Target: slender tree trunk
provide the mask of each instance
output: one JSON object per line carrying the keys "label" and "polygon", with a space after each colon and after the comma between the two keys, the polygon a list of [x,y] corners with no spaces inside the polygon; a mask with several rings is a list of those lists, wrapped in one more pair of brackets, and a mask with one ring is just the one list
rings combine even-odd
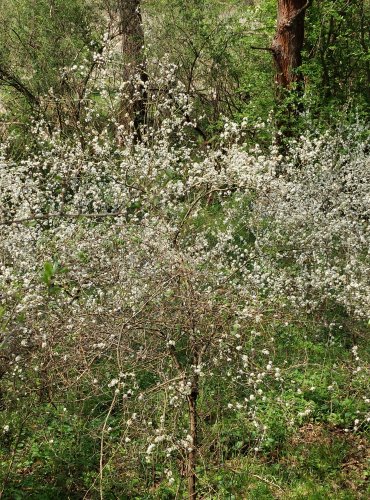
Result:
{"label": "slender tree trunk", "polygon": [[188,496],[190,500],[196,500],[197,496],[196,487],[196,476],[197,444],[198,446],[197,437],[197,408],[198,388],[198,384],[197,380],[193,380],[192,389],[190,394],[188,397],[189,419],[190,421],[190,435],[192,439],[192,443],[191,450],[188,454],[187,474],[188,480]]}
{"label": "slender tree trunk", "polygon": [[5,409],[4,394],[1,385],[2,380],[5,375],[6,371],[4,367],[0,368],[0,411],[1,411]]}
{"label": "slender tree trunk", "polygon": [[123,98],[119,119],[120,123],[128,130],[133,128],[140,140],[140,127],[145,122],[146,114],[146,103],[147,97],[145,89],[145,84],[147,80],[146,64],[144,52],[144,32],[143,30],[140,0],[119,0],[119,10],[122,36],[123,66],[123,81],[127,83],[126,89],[126,94]]}
{"label": "slender tree trunk", "polygon": [[276,67],[276,83],[279,89],[292,89],[293,84],[303,84],[303,76],[299,69],[302,62],[302,58],[301,54],[304,40],[304,25],[305,11],[309,4],[308,0],[278,0],[278,7],[277,30],[272,45],[272,50]]}
{"label": "slender tree trunk", "polygon": [[34,95],[31,91],[19,78],[4,67],[0,65],[0,81],[11,87],[24,96],[27,100],[29,104],[35,108],[36,108],[40,105],[38,96]]}

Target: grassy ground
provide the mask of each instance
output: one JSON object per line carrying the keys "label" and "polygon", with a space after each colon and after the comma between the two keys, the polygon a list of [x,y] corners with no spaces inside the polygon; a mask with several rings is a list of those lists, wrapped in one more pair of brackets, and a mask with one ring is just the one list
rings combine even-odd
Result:
{"label": "grassy ground", "polygon": [[[290,326],[276,328],[276,357],[283,365],[284,391],[279,384],[269,387],[266,400],[256,403],[256,418],[266,429],[262,442],[247,417],[239,412],[224,412],[216,418],[211,418],[209,408],[210,395],[214,394],[214,387],[206,384],[199,408],[201,443],[199,455],[198,480],[200,497],[210,499],[348,499],[366,499],[370,497],[369,478],[370,442],[368,438],[367,405],[368,380],[366,374],[366,336],[360,334],[357,339],[358,351],[361,361],[354,363],[352,353],[344,334],[329,342],[324,330],[308,338],[308,332]],[[92,400],[79,404],[75,394],[67,394],[63,405],[47,403],[33,407],[31,401],[22,401],[12,410],[4,408],[1,414],[1,423],[11,422],[11,429],[1,436],[0,459],[0,472],[4,499],[98,498],[97,481],[99,466],[100,429],[106,413],[106,402]],[[115,456],[106,472],[104,487],[104,499],[159,499],[186,498],[186,484],[181,463],[173,462],[175,482],[170,485],[164,473],[166,462],[160,455],[151,466],[139,461],[135,465],[126,455],[125,446],[120,443],[120,412],[112,416],[112,426],[118,428],[117,434],[112,434],[112,445],[116,446]],[[219,398],[227,398],[227,383],[218,385]],[[356,372],[356,367],[360,362],[362,369]]]}

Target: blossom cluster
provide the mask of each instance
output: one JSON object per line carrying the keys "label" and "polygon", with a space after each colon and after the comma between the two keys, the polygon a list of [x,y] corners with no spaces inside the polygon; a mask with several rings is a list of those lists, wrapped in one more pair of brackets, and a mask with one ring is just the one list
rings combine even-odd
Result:
{"label": "blossom cluster", "polygon": [[[3,144],[0,161],[0,247],[1,347],[6,364],[6,375],[22,396],[43,390],[47,395],[64,387],[87,384],[94,397],[110,398],[111,404],[100,438],[103,444],[114,436],[115,426],[109,422],[114,408],[119,405],[125,446],[135,448],[138,441],[144,442],[141,452],[149,463],[155,454],[186,456],[196,445],[182,410],[209,379],[227,384],[228,401],[220,401],[224,411],[244,417],[257,432],[255,452],[263,445],[267,430],[259,415],[258,405],[265,403],[270,388],[282,390],[290,385],[287,366],[278,366],[275,360],[275,338],[268,333],[269,323],[297,321],[304,315],[332,313],[361,323],[368,315],[370,303],[369,272],[369,214],[370,188],[368,148],[361,126],[332,135],[307,135],[292,142],[285,156],[274,143],[268,150],[243,141],[248,123],[237,124],[226,122],[219,146],[199,148],[193,134],[195,124],[185,119],[192,109],[181,85],[174,83],[169,69],[171,93],[155,92],[157,118],[143,126],[141,142],[118,127],[116,135],[108,128],[98,131],[92,123],[82,144],[78,136],[67,140],[47,135],[39,123],[39,149],[14,161]],[[293,418],[308,418],[312,412],[311,406],[301,408]],[[161,417],[155,421],[151,416],[152,408],[161,406]],[[168,481],[173,482],[172,471],[167,469]],[[98,368],[103,362],[107,369],[102,373]],[[353,375],[364,376],[362,369]]]}

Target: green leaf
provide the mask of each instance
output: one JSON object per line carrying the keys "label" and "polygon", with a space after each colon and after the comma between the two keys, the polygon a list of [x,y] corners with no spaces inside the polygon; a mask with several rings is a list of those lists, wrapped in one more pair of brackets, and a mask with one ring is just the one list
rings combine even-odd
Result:
{"label": "green leaf", "polygon": [[42,276],[42,280],[45,284],[50,285],[51,280],[54,274],[54,268],[53,264],[50,261],[46,261],[44,264]]}

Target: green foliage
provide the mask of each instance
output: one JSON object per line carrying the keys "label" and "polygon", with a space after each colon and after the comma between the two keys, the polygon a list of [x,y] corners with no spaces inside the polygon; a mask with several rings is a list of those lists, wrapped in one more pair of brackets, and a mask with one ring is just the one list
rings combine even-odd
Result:
{"label": "green foliage", "polygon": [[[4,0],[0,16],[0,95],[4,104],[2,133],[10,145],[9,157],[23,156],[33,148],[32,119],[39,118],[46,137],[54,132],[61,138],[52,148],[45,139],[36,144],[44,157],[24,163],[20,183],[3,182],[24,213],[42,215],[22,226],[27,242],[15,239],[11,251],[2,253],[0,284],[0,496],[5,499],[100,498],[100,490],[106,499],[186,499],[187,442],[189,389],[180,384],[197,378],[198,458],[196,472],[201,499],[368,499],[369,398],[366,365],[370,358],[367,326],[336,300],[334,292],[310,313],[290,310],[285,295],[265,303],[273,283],[264,280],[268,270],[258,268],[260,283],[242,281],[243,273],[253,274],[259,253],[292,278],[292,290],[303,266],[297,257],[297,240],[288,231],[258,247],[258,233],[276,233],[272,215],[252,220],[257,188],[235,187],[224,180],[212,190],[212,179],[200,169],[189,179],[187,162],[205,158],[217,176],[226,165],[222,159],[234,153],[235,171],[249,146],[255,147],[256,157],[249,156],[245,176],[264,158],[257,140],[269,144],[276,124],[291,123],[286,110],[303,106],[309,116],[296,116],[294,135],[311,126],[322,128],[367,114],[369,101],[368,8],[365,1],[314,1],[308,10],[303,72],[307,81],[303,98],[287,93],[285,104],[275,105],[274,70],[269,47],[275,31],[276,1],[227,0],[171,0],[147,1],[143,4],[148,74],[162,71],[159,61],[176,64],[173,79],[179,78],[184,91],[176,105],[181,109],[168,145],[165,138],[139,145],[124,135],[117,142],[116,106],[121,98],[120,53],[117,47],[112,58],[116,67],[103,71],[99,86],[91,90],[92,113],[85,100],[89,78],[95,77],[96,55],[102,52],[103,32],[117,37],[116,2],[88,0]],[[194,360],[194,341],[219,342],[208,359],[211,367],[205,376]],[[240,149],[226,148],[224,117],[245,123]],[[33,247],[45,249],[35,265],[23,247],[52,228],[51,237]],[[166,121],[169,104],[161,107],[152,99],[150,120]],[[246,286],[254,287],[234,312],[230,307],[231,298]],[[176,133],[180,121],[197,120],[189,135]],[[307,245],[314,236],[303,213],[301,234]],[[49,160],[77,137],[77,147],[61,155],[60,164]],[[253,319],[243,327],[237,321],[251,305]],[[127,209],[115,227],[109,218],[113,212]],[[345,249],[348,241],[335,241],[333,255]],[[173,91],[168,81],[163,89],[149,89],[154,95]],[[240,364],[233,380],[228,370],[236,359]],[[291,170],[304,172],[298,156]],[[350,146],[340,145],[338,166],[341,153],[351,154]],[[181,116],[182,104],[191,104],[189,115]],[[193,148],[175,157],[188,140]],[[89,120],[97,120],[90,136],[86,132]],[[4,161],[4,178],[15,166]],[[33,280],[20,276],[32,266]],[[221,247],[224,260],[212,260]],[[99,242],[89,248],[87,234]],[[84,220],[75,210],[94,216]],[[224,146],[212,160],[218,142]],[[49,210],[56,219],[43,220]],[[325,257],[332,250],[325,246],[321,251]],[[105,150],[101,145],[115,137]],[[276,175],[268,186],[280,181]]]}
{"label": "green foliage", "polygon": [[369,101],[370,75],[369,47],[370,41],[368,28],[370,19],[369,3],[365,0],[344,1],[321,0],[313,2],[307,12],[307,23],[304,64],[303,70],[307,80],[307,94],[308,104],[315,113],[322,114],[324,120],[332,120],[339,110],[346,108],[358,113],[368,110]]}
{"label": "green foliage", "polygon": [[59,126],[66,133],[72,124],[75,128],[80,119],[81,105],[91,70],[94,64],[93,53],[99,49],[103,26],[98,2],[82,0],[39,0],[35,1],[23,0],[18,1],[6,0],[2,4],[0,19],[2,30],[0,36],[0,94],[4,106],[1,110],[1,117],[10,125],[9,129],[23,131],[19,137],[20,144],[12,145],[17,154],[22,154],[20,150],[25,144],[20,139],[23,133],[25,143],[32,144],[33,134],[28,135],[30,122],[34,118],[46,120],[50,131]]}
{"label": "green foliage", "polygon": [[68,67],[72,64],[82,63],[84,57],[89,56],[91,43],[95,37],[94,27],[98,22],[96,6],[92,2],[89,6],[85,1],[59,0],[51,2],[47,0],[35,1],[20,1],[15,3],[11,0],[6,0],[2,8],[1,17],[4,28],[2,32],[0,60],[2,64],[21,79],[27,81],[30,91],[36,96],[40,96],[45,93],[51,88],[59,95],[67,90],[68,82],[63,82],[61,75],[63,68]]}
{"label": "green foliage", "polygon": [[3,473],[1,479],[5,484],[5,498],[46,498],[79,496],[79,490],[85,488],[91,471],[97,465],[99,444],[98,440],[94,441],[84,431],[86,424],[85,420],[76,416],[68,415],[67,408],[44,405],[39,415],[26,410],[27,419],[20,420],[18,429],[16,417],[12,421],[12,430],[8,437],[7,447],[9,452],[13,453],[16,459],[15,467],[10,467],[4,447],[0,452]]}
{"label": "green foliage", "polygon": [[266,118],[272,106],[274,94],[273,89],[271,56],[260,51],[251,49],[251,45],[268,44],[271,37],[275,14],[273,2],[266,2],[261,5],[255,5],[238,0],[223,2],[216,0],[188,1],[185,9],[182,1],[174,0],[163,0],[159,2],[148,3],[150,43],[149,52],[157,58],[165,56],[178,66],[177,77],[182,81],[190,96],[196,100],[196,114],[204,116],[200,123],[209,140],[219,132],[224,114],[239,119],[248,116],[252,122],[258,118]]}
{"label": "green foliage", "polygon": [[[229,400],[227,381],[215,384],[213,379],[204,380],[198,412],[201,417],[200,437],[201,441],[200,455],[205,459],[199,465],[198,473],[200,493],[206,498],[273,498],[282,494],[287,498],[332,498],[339,487],[343,499],[366,498],[366,455],[368,443],[366,437],[366,424],[356,432],[347,432],[365,405],[363,399],[367,392],[367,379],[361,376],[355,380],[351,372],[347,370],[348,351],[340,345],[340,337],[330,347],[320,331],[314,343],[307,339],[316,333],[301,326],[275,324],[275,333],[270,329],[258,340],[263,347],[271,333],[276,335],[276,359],[286,360],[285,381],[292,389],[281,392],[280,383],[270,385],[265,399],[256,403],[255,418],[262,428],[257,429],[244,413],[224,409]],[[110,394],[92,397],[88,384],[83,384],[76,393],[70,391],[64,404],[46,404],[36,413],[32,410],[21,415],[19,404],[1,414],[0,428],[10,421],[10,431],[3,434],[0,451],[6,498],[51,498],[55,496],[76,498],[96,481],[98,470],[101,428],[110,405]],[[122,443],[120,429],[121,415],[118,407],[112,413],[108,422],[112,429],[105,445],[114,450],[112,462],[105,470],[104,489],[107,498],[136,498],[141,499],[174,498],[178,489],[185,491],[182,476],[174,476],[175,482],[171,485],[166,482],[161,453],[157,454],[153,463],[130,463],[130,473],[121,476],[115,457],[125,457],[131,444]],[[151,372],[142,372],[137,379],[141,390],[155,386],[157,381]],[[109,381],[110,365],[105,361],[96,364],[94,371],[96,377]],[[156,399],[150,419],[159,424],[163,400]],[[54,266],[48,261],[43,271],[49,280],[53,273]],[[366,346],[365,339],[360,345],[361,352]],[[97,493],[95,485],[91,490],[93,497]],[[145,442],[145,436],[137,437]],[[216,462],[223,465],[216,468]]]}

